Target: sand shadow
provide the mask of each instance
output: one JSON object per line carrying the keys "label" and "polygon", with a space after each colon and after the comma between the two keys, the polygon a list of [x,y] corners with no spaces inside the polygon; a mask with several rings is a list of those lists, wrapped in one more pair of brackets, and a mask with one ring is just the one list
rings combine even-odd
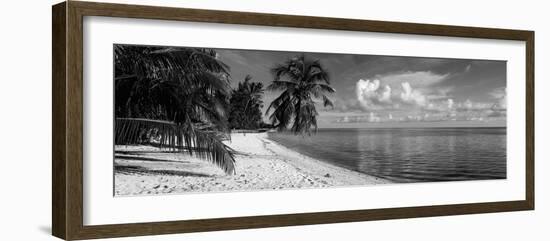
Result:
{"label": "sand shadow", "polygon": [[[115,154],[117,159],[120,155],[116,155],[117,154],[132,156],[141,156],[149,154],[184,154],[192,156],[195,156],[185,151],[172,151],[168,150],[144,151],[143,150],[137,151],[131,151],[115,150]],[[234,149],[234,154],[237,155],[248,156],[253,155],[242,151],[235,151]],[[162,160],[165,161],[171,161],[169,160]],[[132,158],[136,160],[138,159],[136,158]],[[129,160],[129,157],[125,157],[128,158]],[[126,156],[121,156],[124,157]]]}
{"label": "sand shadow", "polygon": [[162,154],[166,153],[171,154],[187,154],[189,153],[185,151],[169,150],[135,150],[131,151],[121,150],[115,150],[116,155],[117,154],[132,155],[138,155],[153,154],[157,154],[162,153]]}
{"label": "sand shadow", "polygon": [[191,177],[214,177],[214,175],[208,175],[206,174],[193,172],[177,170],[152,170],[141,166],[129,165],[115,165],[115,173],[125,174],[150,175],[166,175],[170,176]]}
{"label": "sand shadow", "polygon": [[115,159],[132,160],[146,161],[155,162],[166,162],[185,163],[191,163],[188,161],[178,161],[167,159],[156,158],[139,156],[131,156],[115,155]]}

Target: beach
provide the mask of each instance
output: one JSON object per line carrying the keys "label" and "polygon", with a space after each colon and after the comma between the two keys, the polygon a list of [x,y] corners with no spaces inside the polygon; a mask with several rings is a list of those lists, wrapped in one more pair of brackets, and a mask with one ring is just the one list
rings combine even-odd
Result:
{"label": "beach", "polygon": [[135,195],[170,194],[200,192],[251,191],[264,190],[308,188],[339,187],[355,185],[373,185],[389,183],[390,181],[350,170],[311,158],[281,145],[267,138],[268,133],[234,133],[226,144],[236,151],[236,172],[233,176],[225,174],[220,168],[209,162],[189,155],[185,153],[177,153],[148,146],[116,146],[114,166],[115,196]]}

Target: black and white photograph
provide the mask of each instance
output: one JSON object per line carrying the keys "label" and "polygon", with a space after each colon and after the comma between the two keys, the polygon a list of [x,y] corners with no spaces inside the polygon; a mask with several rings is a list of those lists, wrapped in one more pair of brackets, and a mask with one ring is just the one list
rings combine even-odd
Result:
{"label": "black and white photograph", "polygon": [[114,158],[114,196],[173,194],[341,187],[432,182],[502,180],[507,178],[506,113],[506,60],[435,58],[419,56],[391,56],[343,53],[323,53],[211,48],[180,46],[155,46],[114,44]]}
{"label": "black and white photograph", "polygon": [[71,0],[39,1],[6,1],[2,13],[2,84],[0,88],[2,148],[0,240],[54,241],[58,240],[251,241],[310,240],[383,241],[550,240],[550,164],[546,136],[550,131],[550,94],[544,93],[550,86],[550,35],[548,5],[543,1],[406,1],[348,1],[282,0],[275,1]]}

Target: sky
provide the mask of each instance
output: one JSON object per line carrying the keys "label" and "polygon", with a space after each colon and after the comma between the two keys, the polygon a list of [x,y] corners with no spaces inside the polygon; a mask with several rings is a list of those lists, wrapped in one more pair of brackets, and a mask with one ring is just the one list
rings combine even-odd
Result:
{"label": "sky", "polygon": [[[329,73],[331,86],[337,91],[329,97],[334,101],[334,107],[323,107],[320,100],[317,106],[319,128],[416,127],[506,127],[506,62],[495,60],[477,60],[368,55],[321,53],[304,53],[306,57],[319,60],[321,64]],[[251,75],[253,81],[263,83],[266,87],[273,79],[270,69],[276,65],[303,53],[297,52],[217,49],[218,58],[230,67],[232,86],[236,86],[247,75]],[[281,93],[265,91],[263,114],[271,101]]]}

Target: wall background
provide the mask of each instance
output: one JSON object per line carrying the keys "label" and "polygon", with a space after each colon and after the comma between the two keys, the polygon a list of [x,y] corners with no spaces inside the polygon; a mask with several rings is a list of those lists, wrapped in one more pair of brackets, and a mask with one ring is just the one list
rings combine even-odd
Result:
{"label": "wall background", "polygon": [[[547,160],[550,154],[546,149],[544,134],[549,133],[550,114],[545,106],[550,97],[546,92],[550,85],[546,80],[550,77],[550,71],[544,67],[549,65],[550,31],[546,22],[550,21],[545,2],[530,0],[508,2],[502,1],[469,1],[391,0],[367,2],[348,0],[329,1],[299,0],[259,1],[245,0],[223,1],[210,0],[194,1],[171,1],[134,0],[121,2],[199,8],[307,15],[397,21],[536,30],[536,42],[536,112],[536,211],[383,221],[277,228],[156,236],[154,240],[187,240],[191,241],[212,240],[364,240],[484,240],[547,240],[550,236],[547,229],[550,218],[550,176],[545,175],[550,166]],[[11,1],[4,4],[0,10],[1,25],[0,76],[0,175],[0,240],[58,240],[50,236],[51,120],[51,5],[59,1]],[[152,236],[120,239],[121,240],[152,240]]]}

